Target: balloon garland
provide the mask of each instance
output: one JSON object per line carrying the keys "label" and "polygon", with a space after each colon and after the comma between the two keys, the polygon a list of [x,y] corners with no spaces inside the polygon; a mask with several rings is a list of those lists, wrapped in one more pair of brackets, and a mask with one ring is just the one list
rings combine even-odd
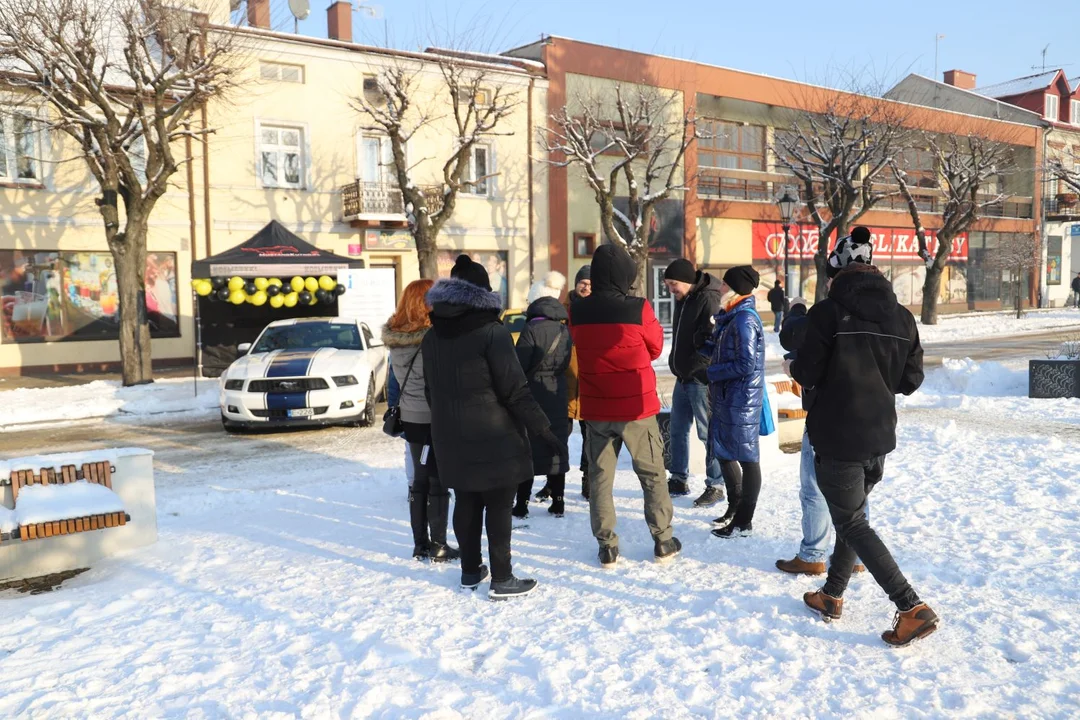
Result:
{"label": "balloon garland", "polygon": [[236,276],[230,277],[196,278],[191,281],[192,288],[197,295],[211,302],[227,302],[235,305],[250,304],[257,307],[268,305],[273,309],[292,308],[298,305],[329,305],[346,292],[346,288],[332,277],[324,275],[317,278],[296,276],[286,280],[261,277],[247,279]]}

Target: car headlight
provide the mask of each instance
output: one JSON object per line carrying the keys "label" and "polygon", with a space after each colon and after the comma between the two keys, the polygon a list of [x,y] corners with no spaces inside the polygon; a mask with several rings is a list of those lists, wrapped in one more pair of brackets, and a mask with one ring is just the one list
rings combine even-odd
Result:
{"label": "car headlight", "polygon": [[226,380],[224,384],[224,389],[227,390],[238,391],[242,390],[244,385],[244,381],[239,379],[233,379],[229,380]]}
{"label": "car headlight", "polygon": [[344,376],[337,376],[331,377],[336,386],[346,386],[357,385],[358,381],[354,375],[346,375]]}

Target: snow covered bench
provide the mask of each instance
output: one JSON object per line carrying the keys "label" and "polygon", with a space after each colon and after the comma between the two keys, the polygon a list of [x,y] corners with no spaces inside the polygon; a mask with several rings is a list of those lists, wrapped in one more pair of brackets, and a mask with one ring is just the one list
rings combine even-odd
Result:
{"label": "snow covered bench", "polygon": [[123,550],[156,542],[156,509],[151,451],[137,449],[120,449],[85,453],[51,455],[0,461],[0,581],[15,580],[88,567],[96,560]]}

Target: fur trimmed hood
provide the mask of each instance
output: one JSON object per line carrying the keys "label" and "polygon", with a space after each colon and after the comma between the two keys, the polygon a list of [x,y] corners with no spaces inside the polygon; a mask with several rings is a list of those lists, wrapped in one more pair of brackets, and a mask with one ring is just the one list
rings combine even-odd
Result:
{"label": "fur trimmed hood", "polygon": [[390,348],[399,348],[419,346],[430,327],[425,328],[411,333],[392,330],[388,324],[384,324],[382,328],[382,339],[384,344]]}
{"label": "fur trimmed hood", "polygon": [[501,295],[497,292],[487,290],[466,281],[454,278],[438,279],[428,292],[426,298],[429,305],[433,307],[439,304],[457,305],[482,310],[501,311],[503,305]]}

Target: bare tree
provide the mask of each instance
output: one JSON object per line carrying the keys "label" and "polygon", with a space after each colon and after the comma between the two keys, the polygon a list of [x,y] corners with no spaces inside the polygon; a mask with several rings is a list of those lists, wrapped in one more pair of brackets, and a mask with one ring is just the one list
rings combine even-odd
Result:
{"label": "bare tree", "polygon": [[788,131],[778,130],[773,148],[778,163],[793,173],[797,180],[811,220],[818,225],[819,246],[814,258],[817,271],[815,300],[825,298],[827,281],[826,267],[831,239],[847,236],[849,228],[889,193],[883,186],[882,177],[894,152],[902,146],[905,136],[903,106],[857,92],[842,92],[822,89],[814,92],[799,105],[816,110],[801,112]]}
{"label": "bare tree", "polygon": [[990,269],[998,270],[1009,274],[1012,290],[1012,299],[1017,319],[1021,319],[1023,312],[1023,279],[1030,276],[1040,263],[1038,238],[1036,234],[1028,233],[1018,233],[1016,234],[1001,234],[997,249],[987,255],[987,264]]}
{"label": "bare tree", "polygon": [[941,220],[936,235],[938,244],[931,254],[918,200],[912,189],[912,182],[901,158],[893,157],[889,163],[901,194],[907,204],[918,240],[920,256],[926,264],[926,275],[923,286],[921,320],[926,325],[936,324],[941,278],[953,249],[953,241],[971,228],[987,208],[1003,201],[1006,196],[1001,190],[1001,177],[1013,166],[1013,153],[1010,145],[974,135],[964,136],[920,133],[918,141],[933,160],[929,175],[923,175],[921,185],[930,187],[939,196]]}
{"label": "bare tree", "polygon": [[[388,162],[402,194],[410,231],[416,243],[421,278],[437,279],[437,241],[439,233],[453,214],[459,193],[491,181],[490,168],[469,170],[474,148],[486,138],[513,133],[500,131],[500,127],[521,103],[517,94],[495,77],[495,71],[488,65],[447,54],[425,63],[403,60],[391,64],[378,75],[375,88],[352,98],[352,106],[367,123],[361,128],[388,138],[391,156]],[[437,158],[409,158],[406,151],[410,141],[419,131],[430,126],[439,128],[449,125],[449,140],[445,154]],[[418,186],[415,177],[416,166],[430,159],[441,162],[441,182],[434,186]],[[431,64],[437,67],[441,79],[434,88],[425,87],[425,68]]]}
{"label": "bare tree", "polygon": [[191,115],[228,88],[234,75],[230,36],[207,32],[205,15],[164,0],[4,0],[0,5],[0,85],[37,109],[43,126],[71,139],[98,187],[97,205],[115,266],[119,296],[119,341],[124,385],[152,382],[150,336],[146,315],[145,286],[147,227],[156,204],[166,191],[169,180],[187,158],[176,156],[173,142],[200,131],[190,128]]}
{"label": "bare tree", "polygon": [[[637,294],[645,293],[649,235],[655,205],[676,192],[686,191],[690,181],[682,174],[682,160],[698,134],[694,110],[683,111],[680,96],[676,93],[642,85],[626,87],[615,84],[610,95],[579,99],[574,105],[558,109],[551,116],[551,127],[541,128],[541,146],[549,155],[548,163],[555,167],[577,167],[582,171],[599,207],[602,227],[607,238],[624,246],[637,263],[638,275],[631,290]],[[616,205],[620,192],[620,181],[625,181],[627,208],[625,213]]]}
{"label": "bare tree", "polygon": [[1075,149],[1071,146],[1065,150],[1055,153],[1047,161],[1047,172],[1050,178],[1059,181],[1059,186],[1064,185],[1073,194],[1080,194],[1080,160]]}

